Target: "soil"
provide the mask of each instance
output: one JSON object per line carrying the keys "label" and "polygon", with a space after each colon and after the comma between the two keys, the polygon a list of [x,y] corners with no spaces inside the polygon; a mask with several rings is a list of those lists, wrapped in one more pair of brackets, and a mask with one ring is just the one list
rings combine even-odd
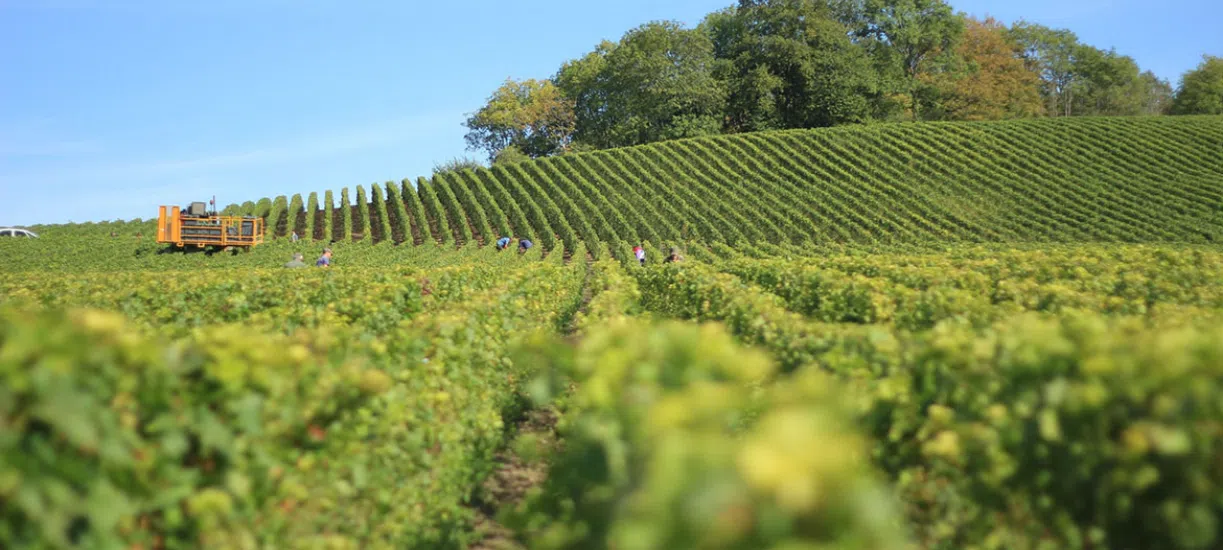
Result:
{"label": "soil", "polygon": [[[548,464],[546,460],[541,458],[529,463],[513,452],[513,444],[497,454],[498,468],[487,478],[482,486],[482,497],[477,504],[475,530],[480,537],[478,541],[469,546],[469,550],[518,550],[527,548],[515,539],[512,531],[499,523],[496,518],[499,510],[520,504],[529,490],[540,485],[546,480]],[[555,431],[557,416],[552,410],[530,410],[517,426],[519,437],[528,435],[536,438],[541,447],[536,454],[541,457],[553,455],[560,445],[556,438]]]}
{"label": "soil", "polygon": [[[539,446],[534,454],[538,458],[532,462],[525,461],[513,451],[515,447],[512,443],[499,452],[496,458],[498,468],[483,482],[480,500],[476,504],[477,515],[474,527],[480,538],[467,548],[471,550],[525,550],[526,546],[516,540],[512,531],[497,521],[498,512],[503,509],[515,507],[521,503],[528,491],[543,484],[546,480],[549,465],[546,457],[555,456],[564,443],[557,438],[556,427],[558,417],[553,409],[532,409],[516,425],[517,438],[527,436],[536,438]],[[578,312],[585,313],[595,293],[589,284],[591,267],[587,265],[587,284],[583,284],[582,299]],[[576,330],[577,313],[568,320],[564,332],[571,344],[576,345],[580,337]]]}

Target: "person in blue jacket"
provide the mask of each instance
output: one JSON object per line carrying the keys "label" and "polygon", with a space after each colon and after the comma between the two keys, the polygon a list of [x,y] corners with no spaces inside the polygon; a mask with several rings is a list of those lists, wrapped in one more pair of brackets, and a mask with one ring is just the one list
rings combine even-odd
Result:
{"label": "person in blue jacket", "polygon": [[518,250],[520,254],[524,253],[534,245],[530,240],[526,239],[519,239],[519,245]]}
{"label": "person in blue jacket", "polygon": [[503,236],[497,240],[495,245],[498,252],[499,252],[507,248],[511,241],[512,240],[508,237]]}

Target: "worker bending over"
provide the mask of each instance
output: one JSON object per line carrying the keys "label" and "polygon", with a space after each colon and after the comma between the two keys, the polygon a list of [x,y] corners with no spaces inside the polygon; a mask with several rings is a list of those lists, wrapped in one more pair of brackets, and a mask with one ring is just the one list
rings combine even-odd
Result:
{"label": "worker bending over", "polygon": [[299,253],[294,253],[293,258],[291,261],[284,264],[284,267],[289,268],[296,268],[307,267],[303,260],[304,258],[303,254]]}
{"label": "worker bending over", "polygon": [[316,267],[330,267],[331,263],[332,252],[330,248],[325,248],[322,255],[316,262]]}
{"label": "worker bending over", "polygon": [[640,265],[644,266],[646,262],[646,255],[644,247],[640,244],[633,248],[633,252],[638,261],[639,261]]}
{"label": "worker bending over", "polygon": [[508,247],[511,241],[512,240],[508,237],[503,236],[496,241],[496,248],[498,252],[502,251]]}
{"label": "worker bending over", "polygon": [[525,253],[525,252],[534,245],[529,239],[520,239],[519,242],[518,252],[521,254]]}

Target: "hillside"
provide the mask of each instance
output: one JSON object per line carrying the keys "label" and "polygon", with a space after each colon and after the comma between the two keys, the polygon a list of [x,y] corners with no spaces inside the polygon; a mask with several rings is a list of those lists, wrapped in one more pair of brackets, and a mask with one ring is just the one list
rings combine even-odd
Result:
{"label": "hillside", "polygon": [[228,207],[228,211],[265,216],[276,238],[295,232],[322,241],[489,242],[492,235],[509,234],[532,238],[549,250],[559,242],[572,251],[582,241],[593,251],[603,241],[618,249],[625,243],[645,240],[656,245],[677,240],[726,243],[857,244],[904,244],[938,242],[1217,242],[1223,239],[1223,117],[1047,119],[997,122],[904,124],[760,133],[692,139],[544,159],[520,164],[362,187],[332,194],[268,198]]}
{"label": "hillside", "polygon": [[[17,495],[0,508],[0,548],[706,548],[715,549],[812,547],[883,550],[961,548],[1221,548],[1223,407],[1223,231],[1223,117],[882,126],[699,139],[552,159],[409,182],[250,202],[226,209],[269,216],[280,236],[250,251],[180,251],[154,242],[150,221],[48,226],[38,239],[0,238],[0,395],[0,495]],[[622,254],[634,239],[683,247],[683,261],[636,263]],[[499,253],[481,244],[511,230],[543,243],[528,254]],[[282,268],[295,251],[312,260],[324,245],[337,253],[331,267]],[[284,239],[293,230],[319,241]]]}
{"label": "hillside", "polygon": [[733,244],[760,241],[802,243],[960,241],[1213,241],[1223,238],[1223,117],[1055,119],[982,123],[936,123],[761,133],[686,140],[562,157],[435,178],[412,193],[408,182],[371,187],[370,202],[359,188],[351,232],[346,234],[342,211],[332,210],[331,228],[313,200],[265,200],[237,209],[271,216],[280,236],[295,228],[300,235],[405,240],[486,240],[490,233],[527,235],[551,247],[549,235],[558,235],[566,244],[648,240],[656,243],[685,237]]}

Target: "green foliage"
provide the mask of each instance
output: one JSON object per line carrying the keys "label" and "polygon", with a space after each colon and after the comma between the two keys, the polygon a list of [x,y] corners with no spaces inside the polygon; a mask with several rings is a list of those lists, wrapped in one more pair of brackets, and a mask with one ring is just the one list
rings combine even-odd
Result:
{"label": "green foliage", "polygon": [[238,326],[213,326],[171,344],[135,334],[119,315],[89,310],[68,313],[3,312],[0,316],[0,334],[3,407],[0,411],[8,434],[0,445],[0,470],[6,502],[0,538],[5,547],[120,547],[161,544],[173,547],[198,544],[251,548],[259,535],[250,522],[287,487],[278,479],[296,450],[309,448],[312,432],[328,427],[337,415],[386,390],[392,380],[383,372],[351,360],[364,353],[360,342],[340,338],[330,357],[316,346],[336,334],[300,332],[292,338],[253,334]]}
{"label": "green foliage", "polygon": [[1170,86],[1149,72],[1142,72],[1132,58],[1080,43],[1076,35],[1066,29],[1053,29],[1037,24],[1020,21],[1011,28],[1011,35],[1020,46],[1021,55],[1030,68],[1041,76],[1047,112],[1051,116],[1161,114],[1167,110],[1171,93]]}
{"label": "green foliage", "polygon": [[[842,548],[1216,548],[1219,541],[1223,409],[1217,398],[1223,363],[1223,253],[1214,244],[961,244],[932,240],[859,245],[774,242],[681,242],[686,260],[663,266],[654,261],[636,266],[613,216],[594,211],[609,186],[582,179],[614,160],[643,174],[671,176],[695,164],[790,174],[802,166],[793,141],[727,138],[650,149],[661,158],[602,153],[436,177],[468,219],[480,220],[474,185],[539,199],[531,213],[572,252],[587,247],[596,261],[559,253],[519,255],[476,246],[391,246],[366,242],[337,242],[335,268],[287,270],[279,267],[300,245],[278,238],[245,254],[158,254],[136,239],[112,239],[97,226],[62,227],[57,238],[0,242],[0,422],[9,428],[0,446],[1,544],[7,547],[289,547],[461,547],[473,541],[473,493],[493,468],[511,423],[526,406],[560,406],[563,445],[545,458],[549,478],[521,504],[502,503],[501,519],[538,548],[760,548],[817,545]],[[747,204],[724,192],[721,202],[660,185],[652,188],[726,221]],[[830,151],[886,150],[902,142],[841,129]],[[1197,117],[1131,122],[1118,127],[1165,130],[1214,119]],[[1023,125],[953,125],[979,144],[990,127]],[[903,231],[905,227],[849,216],[867,231]],[[760,143],[791,152],[787,162],[752,153]],[[1093,130],[1081,121],[1045,122],[1032,128]],[[940,236],[936,220],[922,217],[920,228]]]}
{"label": "green foliage", "polygon": [[376,184],[371,184],[371,201],[368,207],[371,218],[371,232],[375,242],[380,242],[392,239],[392,232],[390,216],[386,202],[383,198],[381,185]]}
{"label": "green foliage", "polygon": [[340,213],[340,220],[338,229],[339,237],[340,238],[336,240],[349,241],[353,238],[354,226],[354,222],[351,209],[352,203],[349,192],[347,187],[341,189],[340,200],[338,206]]}
{"label": "green foliage", "polygon": [[905,107],[915,121],[923,119],[925,103],[934,92],[922,77],[927,74],[940,72],[959,61],[954,53],[963,33],[964,24],[962,16],[954,13],[950,5],[942,0],[850,0],[839,3],[840,16],[859,42],[866,48],[878,68],[885,90],[907,96]]}
{"label": "green foliage", "polygon": [[305,233],[304,228],[297,222],[305,215],[305,208],[300,194],[294,194],[289,203],[286,213],[286,235],[290,235],[296,233],[299,238],[309,238],[309,234]]}
{"label": "green foliage", "polygon": [[352,228],[353,238],[359,240],[372,240],[372,235],[369,211],[370,204],[364,186],[360,185],[356,187],[356,201],[352,221]]}
{"label": "green foliage", "polygon": [[410,179],[405,178],[401,182],[401,193],[406,203],[407,210],[412,222],[412,226],[416,228],[417,235],[414,234],[415,244],[421,244],[430,238],[430,228],[427,221],[427,217],[419,194],[416,188]]}
{"label": "green foliage", "polygon": [[[971,23],[944,0],[743,0],[707,15],[695,30],[670,21],[654,21],[625,32],[618,42],[603,41],[587,54],[563,63],[550,80],[506,80],[466,122],[468,147],[488,152],[490,162],[516,162],[520,154],[533,158],[717,134],[907,120],[990,120],[1039,116],[1121,116],[1167,114],[1173,99],[1171,85],[1139,67],[1131,57],[1081,43],[1073,32],[1020,21],[1010,29],[989,19],[985,27]],[[1199,108],[1185,113],[1217,113]]]}
{"label": "green foliage", "polygon": [[509,145],[496,153],[492,160],[492,165],[503,165],[514,164],[526,161],[531,158],[518,147],[514,145]]}
{"label": "green foliage", "polygon": [[298,236],[303,239],[315,239],[317,231],[315,227],[316,216],[319,209],[318,192],[311,192],[308,197],[307,204],[305,208],[305,231]]}
{"label": "green foliage", "polygon": [[664,140],[719,133],[726,99],[726,86],[712,75],[713,46],[708,36],[699,30],[685,29],[673,22],[652,22],[628,31],[618,44],[604,46],[584,58],[565,64],[556,77],[557,84],[564,94],[575,101],[576,125],[574,140],[601,148],[625,146]]}
{"label": "green foliage", "polygon": [[486,105],[467,119],[464,124],[470,130],[465,137],[469,149],[486,151],[491,161],[499,157],[502,151],[511,146],[528,156],[533,158],[555,154],[566,150],[572,138],[576,124],[573,102],[553,82],[530,79],[523,81],[508,80],[491,95]]}
{"label": "green foliage", "polygon": [[[768,376],[771,366],[765,355],[737,347],[720,327],[671,324],[652,326],[627,323],[590,333],[572,356],[544,347],[536,355],[552,355],[562,378],[571,377],[578,385],[560,430],[566,446],[554,460],[544,490],[514,518],[534,548],[786,548],[804,544],[844,548],[904,548],[892,501],[861,458],[867,450],[864,439],[854,432],[848,406],[837,401],[836,385],[814,373],[759,398],[751,386]],[[755,408],[751,422],[744,413]]]}
{"label": "green foliage", "polygon": [[1193,70],[1183,75],[1181,84],[1177,91],[1172,109],[1173,114],[1183,115],[1200,114],[1223,115],[1223,57],[1208,56],[1203,56],[1203,61]]}
{"label": "green foliage", "polygon": [[[722,242],[750,252],[766,243],[805,246],[1004,242],[1223,242],[1223,197],[1216,191],[1223,178],[1223,117],[1172,117],[1042,119],[993,122],[874,125],[803,131],[766,132],[685,140],[476,169],[443,176],[446,186],[428,182],[402,195],[412,239],[466,242],[478,235],[515,232],[552,250],[558,241],[571,253],[645,239],[661,246],[677,241],[697,240],[704,246]],[[52,234],[110,235],[101,224],[51,229]],[[15,257],[16,265],[49,262],[52,258]],[[283,215],[274,235],[283,236],[289,220]],[[350,209],[340,208],[341,223]],[[152,224],[138,226],[149,235]]]}
{"label": "green foliage", "polygon": [[280,195],[275,198],[272,203],[272,208],[269,213],[267,231],[269,237],[278,237],[287,236],[291,231],[288,219],[288,210],[289,206],[287,197]]}
{"label": "green foliage", "polygon": [[254,215],[264,218],[268,218],[272,205],[272,200],[269,198],[263,198],[258,201],[255,206]]}
{"label": "green foliage", "polygon": [[1009,549],[1121,547],[1203,549],[1216,547],[1220,539],[1219,518],[1223,508],[1217,498],[1223,479],[1216,462],[1223,438],[1216,428],[1223,419],[1223,409],[1216,398],[1223,369],[1223,324],[1204,329],[1148,329],[1139,322],[1111,322],[1086,313],[1053,321],[1021,316],[982,333],[956,324],[943,325],[903,346],[901,366],[892,377],[880,381],[867,416],[877,440],[876,459],[894,475],[924,546],[962,546],[982,542]]}
{"label": "green foliage", "polygon": [[[265,272],[234,279],[232,270],[195,274],[175,289],[147,271],[92,284],[76,277],[73,286],[49,276],[4,293],[10,304],[0,314],[0,419],[9,430],[0,443],[0,488],[8,505],[0,513],[0,542],[6,547],[291,547],[406,547],[463,545],[472,515],[463,502],[488,469],[505,432],[503,419],[522,407],[515,390],[534,365],[514,363],[501,353],[523,335],[552,329],[578,305],[581,271],[550,262],[526,269],[446,268],[427,272],[337,269]],[[130,318],[93,309],[59,313],[58,303],[105,307]],[[48,310],[13,309],[14,304],[47,304]]]}
{"label": "green foliage", "polygon": [[392,181],[388,181],[385,185],[386,193],[387,211],[390,218],[390,233],[387,237],[397,244],[407,241],[411,242],[412,237],[411,224],[407,209],[400,191],[400,185]]}
{"label": "green foliage", "polygon": [[[873,461],[893,477],[921,547],[1092,548],[1134,544],[1140,547],[1207,548],[1219,543],[1217,489],[1223,478],[1210,461],[1223,444],[1223,433],[1201,426],[1216,425],[1223,413],[1212,397],[1220,369],[1223,285],[1216,275],[1223,259],[1217,250],[1132,247],[1070,248],[1022,252],[967,248],[926,255],[872,255],[813,258],[806,266],[783,260],[736,260],[725,267],[781,297],[784,304],[701,265],[638,270],[644,308],[671,317],[721,321],[744,342],[756,343],[801,374],[812,367],[833,372],[856,387],[863,425],[873,434]],[[779,378],[775,384],[788,388],[794,379]]]}
{"label": "green foliage", "polygon": [[453,172],[459,172],[465,170],[480,168],[484,166],[479,161],[471,158],[463,157],[456,157],[447,161],[435,164],[433,170],[434,175]]}
{"label": "green foliage", "polygon": [[851,43],[846,27],[836,19],[829,6],[821,2],[744,1],[736,9],[711,14],[702,25],[702,29],[713,37],[715,52],[720,62],[719,77],[727,82],[730,90],[727,112],[729,129],[737,131],[820,127],[867,120],[868,115],[867,97],[875,91],[875,76],[862,49]]}
{"label": "green foliage", "polygon": [[1120,55],[1113,51],[1104,51],[1083,45],[1076,57],[1075,70],[1079,79],[1078,87],[1074,92],[1072,112],[1079,115],[1122,115],[1161,114],[1166,111],[1171,97],[1171,86],[1157,78],[1151,72],[1142,73],[1133,58]]}
{"label": "green foliage", "polygon": [[432,182],[425,178],[418,178],[416,189],[424,208],[423,212],[427,219],[429,229],[434,240],[439,243],[454,243],[455,235],[448,220],[444,209]]}
{"label": "green foliage", "polygon": [[956,51],[963,61],[960,69],[922,76],[923,81],[937,88],[937,96],[927,107],[927,116],[952,120],[991,120],[1037,116],[1045,112],[1040,94],[1040,77],[1026,66],[1019,54],[1019,45],[1013,40],[1005,26],[990,17],[982,21],[968,17],[965,21],[965,31]]}
{"label": "green foliage", "polygon": [[336,239],[335,232],[335,223],[334,219],[335,215],[334,211],[336,206],[332,190],[327,190],[324,194],[323,202],[321,206],[323,210],[323,230],[322,232],[323,240],[329,242]]}

